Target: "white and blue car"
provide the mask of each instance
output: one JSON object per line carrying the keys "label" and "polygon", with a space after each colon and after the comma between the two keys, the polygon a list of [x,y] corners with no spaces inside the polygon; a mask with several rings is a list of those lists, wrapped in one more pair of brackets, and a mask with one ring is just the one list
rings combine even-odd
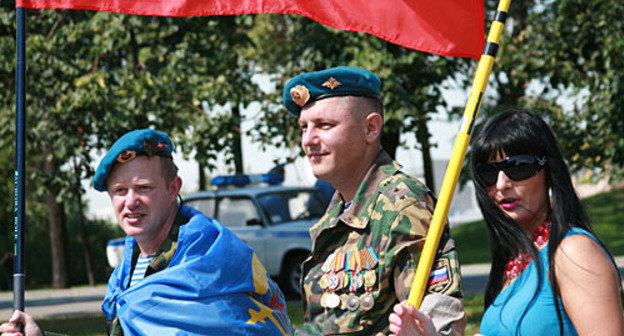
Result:
{"label": "white and blue car", "polygon": [[[308,229],[323,215],[329,200],[315,187],[291,187],[276,185],[249,187],[250,181],[241,177],[250,175],[237,175],[227,177],[216,177],[210,184],[217,186],[216,190],[200,192],[183,196],[183,203],[190,206],[219,221],[254,249],[258,257],[272,277],[280,281],[282,290],[291,295],[300,295],[301,264],[311,252],[311,241]],[[116,267],[121,260],[123,251],[123,238],[110,240],[107,247],[107,256],[111,267]],[[263,182],[269,182],[265,173]]]}

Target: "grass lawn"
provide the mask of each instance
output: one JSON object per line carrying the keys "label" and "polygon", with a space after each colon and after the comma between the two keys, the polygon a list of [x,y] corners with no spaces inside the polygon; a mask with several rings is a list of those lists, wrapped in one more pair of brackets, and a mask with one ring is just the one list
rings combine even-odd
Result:
{"label": "grass lawn", "polygon": [[[624,231],[620,226],[622,223],[621,215],[624,214],[624,190],[614,190],[609,192],[597,195],[587,198],[582,201],[589,216],[592,227],[599,238],[603,241],[614,256],[624,255]],[[490,254],[489,239],[486,227],[483,221],[468,223],[451,229],[452,235],[455,240],[461,263],[465,265],[476,263],[490,263]]]}
{"label": "grass lawn", "polygon": [[52,319],[43,319],[37,320],[37,323],[44,331],[61,333],[74,336],[106,336],[106,321],[104,316],[100,314],[101,315],[89,316],[82,316],[62,318]]}

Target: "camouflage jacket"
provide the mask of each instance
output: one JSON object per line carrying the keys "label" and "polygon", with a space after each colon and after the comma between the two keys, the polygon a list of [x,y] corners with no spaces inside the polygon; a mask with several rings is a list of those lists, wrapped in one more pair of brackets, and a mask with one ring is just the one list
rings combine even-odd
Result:
{"label": "camouflage jacket", "polygon": [[[388,335],[388,318],[394,304],[407,299],[425,237],[432,216],[435,199],[432,194],[423,184],[400,171],[401,166],[392,160],[386,152],[382,150],[360,185],[350,206],[345,210],[345,204],[337,191],[333,197],[324,216],[310,229],[313,244],[311,256],[303,263],[302,296],[304,325],[297,329],[295,335],[333,335],[338,334],[361,335]],[[462,297],[458,259],[447,227],[441,241],[427,293],[421,307],[432,316],[437,327],[441,334],[463,335],[465,316],[461,302]],[[346,255],[343,260],[356,260],[352,256],[371,250],[377,262],[360,262],[366,283],[357,289],[353,285],[354,272],[347,270],[348,266],[340,267],[340,262],[329,263],[337,255]],[[329,273],[335,273],[341,280],[337,287],[328,286]],[[348,302],[350,297],[359,297],[355,301],[363,302],[364,294],[368,294],[369,308],[358,302]],[[336,307],[336,295],[341,299]],[[328,296],[335,294],[332,303]]]}

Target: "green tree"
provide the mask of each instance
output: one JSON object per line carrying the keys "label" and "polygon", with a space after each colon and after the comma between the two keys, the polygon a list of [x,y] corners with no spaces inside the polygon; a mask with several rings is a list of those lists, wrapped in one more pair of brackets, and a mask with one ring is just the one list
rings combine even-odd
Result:
{"label": "green tree", "polygon": [[[556,131],[563,149],[574,170],[586,168],[596,171],[599,177],[609,177],[614,180],[621,180],[624,176],[624,108],[624,58],[624,23],[621,19],[624,15],[624,2],[616,0],[564,0],[562,1],[547,1],[544,6],[537,7],[531,18],[532,22],[531,28],[527,33],[527,42],[531,49],[530,57],[540,60],[536,69],[536,76],[544,85],[551,105],[557,105],[550,117],[551,125]],[[563,106],[556,100],[558,96],[568,96],[571,102]]]}
{"label": "green tree", "polygon": [[[591,170],[596,173],[596,178],[608,177],[615,181],[624,178],[624,139],[621,135],[624,127],[624,101],[621,97],[624,92],[624,62],[621,56],[624,52],[624,25],[620,19],[624,13],[624,3],[616,0],[601,0],[583,1],[579,0],[545,1],[522,0],[512,2],[506,27],[481,111],[480,121],[509,108],[532,108],[545,118],[553,129],[566,158],[573,171]],[[490,0],[486,7],[493,11],[496,4]],[[467,68],[464,73],[472,73],[473,69]]]}
{"label": "green tree", "polygon": [[[256,95],[249,68],[237,50],[243,51],[247,42],[243,27],[253,22],[244,18],[232,17],[210,18],[185,18],[141,17],[100,12],[49,10],[32,10],[28,12],[27,71],[27,164],[30,168],[30,189],[45,203],[50,241],[53,281],[53,287],[66,287],[69,283],[67,267],[67,222],[77,225],[85,248],[90,237],[84,237],[82,206],[80,181],[91,177],[94,163],[89,154],[107,148],[120,136],[131,129],[151,127],[169,132],[184,153],[189,154],[195,151],[198,161],[209,164],[218,151],[241,152],[235,138],[240,132],[236,110],[252,101]],[[15,18],[13,4],[2,3],[0,17],[0,47],[4,55],[14,55],[15,37]],[[14,80],[15,56],[2,62],[0,87],[4,89],[0,95],[7,118],[13,118],[15,85]],[[235,102],[231,107],[234,112],[227,115],[210,116],[202,108],[202,102],[215,106]],[[0,128],[0,135],[13,136],[12,123],[4,123]],[[201,149],[204,140],[201,135],[206,133],[218,140]]]}

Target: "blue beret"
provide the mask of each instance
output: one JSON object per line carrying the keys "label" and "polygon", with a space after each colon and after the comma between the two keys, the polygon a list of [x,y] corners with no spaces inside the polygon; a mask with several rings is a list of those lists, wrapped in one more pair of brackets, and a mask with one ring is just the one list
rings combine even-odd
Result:
{"label": "blue beret", "polygon": [[147,129],[142,129],[129,132],[125,134],[116,141],[101,161],[95,173],[93,180],[93,185],[96,190],[102,192],[107,191],[107,178],[112,168],[116,162],[128,162],[140,155],[154,155],[170,157],[173,151],[173,144],[167,134],[158,131]]}
{"label": "blue beret", "polygon": [[291,113],[298,117],[301,111],[301,108],[312,102],[325,98],[337,96],[363,96],[376,99],[380,99],[380,90],[381,82],[378,76],[367,70],[355,67],[341,66],[330,69],[302,74],[291,79],[287,84],[283,93],[283,99],[286,109]]}

